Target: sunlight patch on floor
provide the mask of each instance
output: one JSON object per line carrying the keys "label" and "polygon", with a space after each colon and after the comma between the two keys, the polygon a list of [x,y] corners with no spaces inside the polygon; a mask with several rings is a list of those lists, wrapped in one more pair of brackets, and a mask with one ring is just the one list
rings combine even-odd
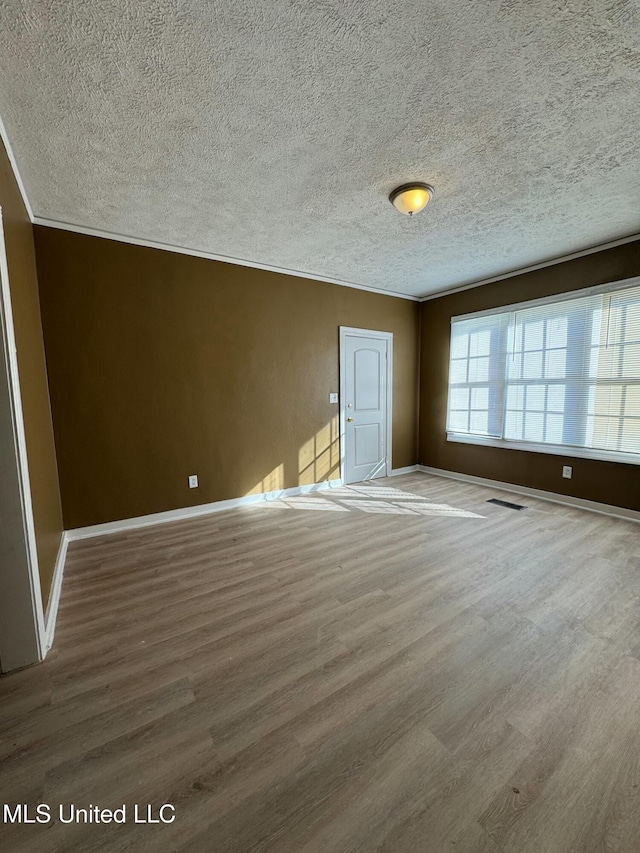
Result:
{"label": "sunlight patch on floor", "polygon": [[411,514],[411,512],[398,505],[378,500],[369,500],[341,498],[341,503],[351,508],[359,509],[364,512],[373,513],[402,514]]}
{"label": "sunlight patch on floor", "polygon": [[[318,497],[292,497],[290,498],[282,498],[266,501],[264,505],[269,508],[287,508],[303,510],[324,511],[337,511],[348,512],[347,508],[337,503]],[[260,504],[257,506],[264,506]]]}
{"label": "sunlight patch on floor", "polygon": [[360,484],[356,485],[324,490],[321,495],[313,494],[304,496],[284,497],[266,501],[255,506],[262,508],[341,512],[358,512],[403,515],[415,515],[458,518],[485,518],[482,515],[441,503],[433,503],[428,498],[396,488]]}
{"label": "sunlight patch on floor", "polygon": [[405,501],[401,506],[409,508],[413,511],[424,515],[441,516],[469,517],[482,518],[479,514],[449,506],[445,504],[417,503],[410,501]]}

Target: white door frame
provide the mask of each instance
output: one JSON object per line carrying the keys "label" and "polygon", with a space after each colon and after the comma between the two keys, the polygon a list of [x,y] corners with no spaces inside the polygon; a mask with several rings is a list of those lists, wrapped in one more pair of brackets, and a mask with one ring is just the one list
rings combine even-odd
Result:
{"label": "white door frame", "polygon": [[4,477],[0,489],[0,634],[0,671],[7,672],[42,660],[46,652],[44,618],[35,535],[21,398],[3,222],[0,208],[0,455]]}
{"label": "white door frame", "polygon": [[340,473],[342,484],[346,484],[346,340],[347,336],[352,337],[374,338],[387,341],[387,345],[386,378],[386,465],[385,476],[390,476],[392,469],[392,429],[393,373],[393,333],[374,330],[340,326],[339,362],[340,378],[340,419],[339,423],[340,445]]}

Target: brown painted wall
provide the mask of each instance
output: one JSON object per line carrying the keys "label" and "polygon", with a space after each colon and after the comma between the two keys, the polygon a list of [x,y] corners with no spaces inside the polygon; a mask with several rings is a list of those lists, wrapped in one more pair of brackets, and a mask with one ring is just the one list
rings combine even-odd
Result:
{"label": "brown painted wall", "polygon": [[[628,244],[487,285],[423,303],[421,323],[421,386],[419,456],[421,464],[438,468],[546,490],[628,508],[640,510],[640,467],[617,463],[446,442],[446,418],[450,324],[451,317],[632,277],[640,275],[640,241]],[[565,480],[560,476],[563,463],[573,465],[573,479]]]}
{"label": "brown painted wall", "polygon": [[25,208],[4,147],[0,141],[0,207],[2,208],[15,332],[36,538],[44,608],[48,602],[52,578],[62,533],[62,517],[43,343],[32,227]]}
{"label": "brown painted wall", "polygon": [[[338,390],[338,326],[348,325],[394,332],[394,389],[393,466],[400,467],[416,463],[419,312],[417,303],[334,285],[80,235],[39,226],[35,230],[44,327],[65,525],[73,528],[338,477],[339,469],[336,424],[338,406],[328,404],[328,392]],[[189,491],[186,477],[197,473],[201,487]]]}

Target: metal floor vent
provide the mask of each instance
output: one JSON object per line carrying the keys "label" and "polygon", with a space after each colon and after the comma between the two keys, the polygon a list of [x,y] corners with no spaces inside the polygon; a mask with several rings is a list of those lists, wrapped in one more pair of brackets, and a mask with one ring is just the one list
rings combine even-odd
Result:
{"label": "metal floor vent", "polygon": [[504,507],[516,510],[522,510],[528,507],[517,504],[502,500],[493,498],[486,501],[489,503],[495,504]]}

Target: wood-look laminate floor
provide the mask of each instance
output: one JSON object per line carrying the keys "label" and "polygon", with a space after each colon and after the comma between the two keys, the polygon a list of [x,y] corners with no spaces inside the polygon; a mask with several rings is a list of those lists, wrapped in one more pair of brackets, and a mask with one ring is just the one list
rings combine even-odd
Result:
{"label": "wood-look laminate floor", "polygon": [[[0,825],[0,851],[218,851],[222,853],[423,853],[565,853],[640,850],[640,526],[524,497],[521,512],[486,503],[489,497],[519,498],[486,488],[418,474],[71,544],[69,551],[55,644],[44,664],[0,679],[1,802],[51,805],[55,819],[59,805],[129,807],[125,825]],[[172,803],[177,817],[170,825],[133,824],[131,808]]]}

